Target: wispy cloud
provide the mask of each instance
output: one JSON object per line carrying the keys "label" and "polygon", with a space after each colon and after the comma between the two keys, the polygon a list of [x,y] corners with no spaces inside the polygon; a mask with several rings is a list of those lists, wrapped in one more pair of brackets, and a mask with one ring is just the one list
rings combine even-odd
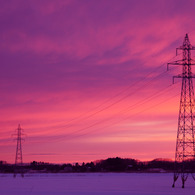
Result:
{"label": "wispy cloud", "polygon": [[[0,102],[1,126],[0,135],[3,140],[1,146],[4,151],[2,158],[9,161],[15,152],[14,145],[9,143],[9,134],[20,122],[28,136],[24,144],[29,154],[26,161],[34,160],[34,154],[40,154],[42,160],[53,159],[46,154],[54,155],[60,147],[61,161],[76,161],[76,156],[70,155],[78,152],[85,155],[78,155],[78,160],[90,160],[91,156],[86,154],[98,154],[96,159],[113,155],[111,148],[115,148],[123,143],[129,146],[117,148],[117,156],[139,154],[140,158],[151,158],[156,157],[153,150],[155,143],[155,139],[161,140],[160,151],[167,144],[174,144],[172,140],[176,133],[178,101],[179,83],[166,90],[172,82],[172,75],[180,71],[179,69],[166,73],[166,62],[170,61],[175,56],[175,48],[181,45],[184,36],[188,31],[191,42],[195,44],[194,13],[194,1],[189,0],[173,1],[140,0],[136,1],[100,0],[96,1],[82,0],[30,1],[21,0],[15,1],[1,1],[0,14],[0,57],[1,61],[0,82]],[[163,153],[164,157],[172,158],[171,149],[166,148],[167,153]],[[141,154],[142,145],[147,146],[147,155]],[[171,140],[165,140],[166,136],[170,136]],[[35,152],[42,147],[42,152]],[[143,145],[134,143],[142,141]],[[146,136],[146,134],[157,136],[155,137]],[[5,156],[6,151],[11,156]],[[108,150],[104,153],[106,146]]]}

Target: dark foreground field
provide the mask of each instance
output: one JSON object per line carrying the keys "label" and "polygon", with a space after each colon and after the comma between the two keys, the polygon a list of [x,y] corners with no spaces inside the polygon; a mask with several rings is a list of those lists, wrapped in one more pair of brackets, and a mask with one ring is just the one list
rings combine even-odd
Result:
{"label": "dark foreground field", "polygon": [[191,177],[189,177],[186,183],[186,188],[184,189],[181,188],[181,182],[179,179],[175,188],[171,188],[172,180],[172,173],[71,173],[47,174],[43,174],[26,174],[23,179],[19,175],[15,178],[13,178],[13,174],[0,174],[0,194],[3,195],[70,195],[184,195],[195,194],[195,183]]}

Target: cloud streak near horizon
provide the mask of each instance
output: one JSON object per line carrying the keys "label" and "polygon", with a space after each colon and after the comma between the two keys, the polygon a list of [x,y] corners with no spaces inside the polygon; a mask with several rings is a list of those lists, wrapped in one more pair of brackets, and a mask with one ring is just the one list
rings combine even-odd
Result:
{"label": "cloud streak near horizon", "polygon": [[[1,61],[0,82],[0,111],[1,117],[0,138],[1,160],[14,161],[16,143],[11,141],[11,137],[19,122],[27,135],[23,146],[24,162],[36,160],[40,161],[63,162],[88,161],[117,156],[129,158],[136,158],[141,160],[161,157],[168,158],[174,158],[177,124],[177,118],[179,102],[180,82],[172,85],[172,76],[180,72],[180,68],[173,68],[166,73],[166,63],[175,60],[175,48],[180,46],[186,33],[189,33],[191,44],[195,46],[194,9],[195,2],[191,0],[168,1],[152,0],[147,1],[139,0],[96,0],[92,1],[88,0],[54,0],[35,1],[30,0],[6,1],[1,0],[0,15],[0,57]],[[28,154],[49,154],[47,155],[30,155]],[[182,57],[181,53],[178,58]]]}

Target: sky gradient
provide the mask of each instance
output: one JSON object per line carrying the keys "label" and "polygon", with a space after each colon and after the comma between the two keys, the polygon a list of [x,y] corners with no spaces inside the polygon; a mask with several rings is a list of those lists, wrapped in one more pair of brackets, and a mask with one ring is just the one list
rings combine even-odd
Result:
{"label": "sky gradient", "polygon": [[148,160],[160,157],[174,159],[181,81],[177,80],[172,86],[172,76],[180,73],[181,69],[176,67],[166,71],[166,63],[182,57],[181,53],[175,58],[175,49],[182,44],[185,34],[189,33],[191,44],[195,46],[195,29],[194,25],[195,17],[194,10],[195,2],[191,0],[95,0],[41,0],[0,0],[0,57],[1,61],[0,82],[0,159],[13,163],[15,158],[16,143],[14,138],[18,124],[24,129],[23,156],[24,162],[41,161],[60,163],[65,162],[85,162],[113,157],[133,158],[143,160]]}

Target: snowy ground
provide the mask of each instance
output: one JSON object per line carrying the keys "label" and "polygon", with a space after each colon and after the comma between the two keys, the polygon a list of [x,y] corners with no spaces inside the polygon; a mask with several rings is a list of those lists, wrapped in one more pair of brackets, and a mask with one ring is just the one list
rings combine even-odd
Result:
{"label": "snowy ground", "polygon": [[180,178],[177,182],[175,188],[171,188],[172,181],[173,177],[172,174],[166,173],[139,173],[141,174],[135,173],[70,173],[66,174],[26,174],[24,178],[18,176],[14,179],[12,174],[0,174],[0,195],[174,195],[188,195],[195,194],[195,182],[190,175],[187,181],[185,189],[181,189],[181,183]]}

